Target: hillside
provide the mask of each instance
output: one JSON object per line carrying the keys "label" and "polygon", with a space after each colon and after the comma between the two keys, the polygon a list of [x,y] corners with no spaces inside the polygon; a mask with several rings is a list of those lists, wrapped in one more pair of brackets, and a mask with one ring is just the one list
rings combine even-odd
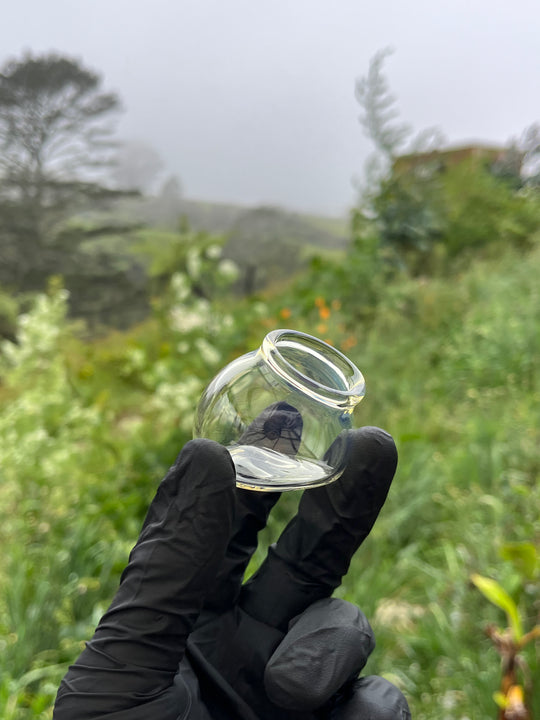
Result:
{"label": "hillside", "polygon": [[306,235],[312,234],[315,244],[342,245],[346,242],[348,235],[348,222],[346,217],[330,217],[298,212],[273,206],[264,206],[254,207],[215,202],[202,201],[186,198],[179,194],[172,197],[155,196],[127,199],[117,203],[114,215],[118,218],[137,221],[150,226],[172,231],[177,230],[180,223],[185,222],[195,231],[227,236],[239,222],[243,222],[260,209],[272,209],[275,219],[284,224],[295,223],[298,228],[303,227]]}
{"label": "hillside", "polygon": [[[61,274],[70,293],[70,307],[73,315],[84,319],[90,327],[128,328],[148,317],[153,296],[162,283],[156,284],[156,277],[168,278],[175,269],[181,269],[193,241],[202,249],[209,243],[224,245],[224,256],[237,263],[240,275],[235,289],[241,294],[259,292],[278,278],[282,280],[302,268],[314,254],[341,255],[348,244],[348,224],[346,219],[300,214],[276,208],[251,208],[222,204],[204,203],[180,198],[138,197],[120,200],[110,211],[87,213],[72,220],[70,230],[73,236],[71,245],[57,248],[52,261],[44,262],[49,249],[26,261],[27,266],[36,269],[31,289],[44,289],[48,274]],[[0,333],[11,334],[11,322],[0,302]],[[0,279],[6,289],[12,293],[11,280],[16,274],[6,267]],[[92,229],[103,225],[106,229],[99,234]]]}
{"label": "hillside", "polygon": [[[0,273],[0,337],[12,337],[16,298],[31,290],[44,290],[49,276],[59,273],[70,292],[70,313],[97,331],[112,327],[124,330],[149,317],[153,295],[164,285],[155,278],[167,279],[173,271],[183,268],[188,250],[194,241],[201,249],[209,243],[225,245],[224,256],[234,260],[241,275],[236,287],[240,294],[260,291],[277,278],[286,278],[299,269],[315,254],[341,255],[348,244],[347,220],[343,219],[293,213],[276,208],[254,208],[181,200],[169,217],[156,207],[156,199],[140,197],[121,200],[111,211],[87,213],[72,219],[69,229],[71,244],[45,249],[25,259],[25,271],[31,278],[30,285],[13,286],[13,279],[19,275],[7,262]],[[244,276],[253,267],[258,268],[250,284],[246,284]],[[93,227],[105,226],[103,232],[94,232]]]}

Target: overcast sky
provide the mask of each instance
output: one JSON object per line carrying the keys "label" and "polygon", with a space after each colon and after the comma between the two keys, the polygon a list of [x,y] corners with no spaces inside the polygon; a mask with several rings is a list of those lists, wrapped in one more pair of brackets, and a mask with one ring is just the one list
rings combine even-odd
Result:
{"label": "overcast sky", "polygon": [[177,173],[189,198],[247,204],[276,204],[303,211],[340,215],[354,202],[353,177],[361,175],[371,147],[358,122],[359,108],[354,96],[355,80],[366,73],[371,56],[386,46],[395,50],[383,66],[403,119],[417,131],[437,125],[451,144],[473,141],[504,144],[540,118],[540,0],[373,0],[144,0],[3,0],[0,21],[0,58],[2,62],[27,50],[38,52],[54,50],[76,57],[103,75],[105,89],[117,91],[126,108],[118,129],[123,138],[144,140],[156,148],[171,173]]}

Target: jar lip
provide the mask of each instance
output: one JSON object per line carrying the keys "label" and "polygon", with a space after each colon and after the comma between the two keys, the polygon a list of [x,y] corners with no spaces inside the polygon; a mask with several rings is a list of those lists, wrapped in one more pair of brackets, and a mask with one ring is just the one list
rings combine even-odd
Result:
{"label": "jar lip", "polygon": [[[316,394],[319,399],[329,404],[351,409],[365,396],[365,380],[360,370],[348,357],[331,345],[316,337],[299,331],[288,329],[277,329],[268,333],[264,339],[261,348],[262,353],[266,361],[286,380],[292,384],[298,389],[310,395]],[[343,382],[343,387],[338,387],[322,383],[316,379],[306,374],[284,357],[280,350],[289,344],[300,345],[304,344],[307,352],[318,357],[321,362],[332,367]]]}

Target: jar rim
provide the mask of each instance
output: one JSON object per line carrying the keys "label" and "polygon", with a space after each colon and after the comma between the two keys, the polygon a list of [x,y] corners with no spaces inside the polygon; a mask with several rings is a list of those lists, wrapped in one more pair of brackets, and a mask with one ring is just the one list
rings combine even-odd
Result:
{"label": "jar rim", "polygon": [[[314,395],[325,403],[352,410],[365,396],[365,380],[360,370],[348,357],[331,345],[316,337],[300,331],[288,329],[277,329],[268,333],[264,339],[261,348],[264,358],[276,372],[297,389],[309,395]],[[284,356],[283,349],[293,347],[304,350],[321,364],[328,366],[341,381],[340,387],[322,382],[304,372]]]}

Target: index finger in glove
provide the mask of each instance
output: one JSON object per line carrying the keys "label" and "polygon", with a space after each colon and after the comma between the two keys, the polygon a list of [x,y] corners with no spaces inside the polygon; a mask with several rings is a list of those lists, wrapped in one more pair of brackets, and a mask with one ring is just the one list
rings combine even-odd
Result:
{"label": "index finger in glove", "polygon": [[383,430],[372,426],[348,432],[349,453],[347,467],[341,478],[327,486],[306,490],[302,496],[297,514],[285,529],[276,544],[270,548],[266,559],[256,574],[242,587],[240,606],[253,617],[285,632],[289,621],[317,600],[330,596],[348,570],[351,558],[371,530],[386,499],[397,465],[397,451],[392,437]]}

